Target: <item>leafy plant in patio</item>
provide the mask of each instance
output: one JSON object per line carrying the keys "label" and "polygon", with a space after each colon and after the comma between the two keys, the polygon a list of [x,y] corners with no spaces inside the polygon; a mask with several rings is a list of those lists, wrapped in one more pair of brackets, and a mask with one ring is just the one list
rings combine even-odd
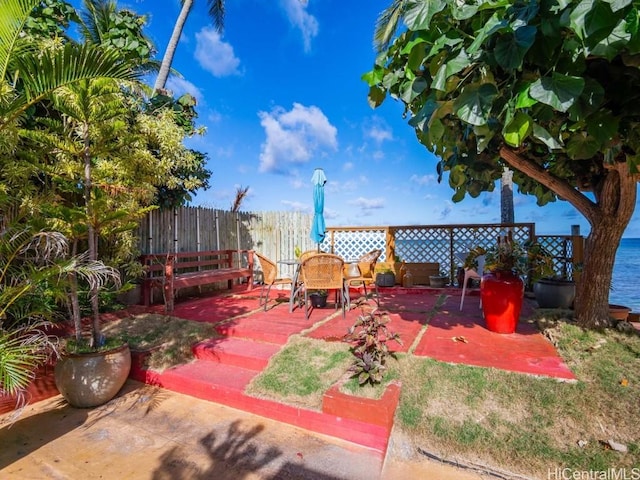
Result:
{"label": "leafy plant in patio", "polygon": [[394,341],[402,345],[399,334],[391,332],[387,326],[389,318],[377,311],[360,315],[345,337],[343,341],[355,343],[351,351],[356,358],[349,370],[353,377],[357,377],[359,385],[381,383],[387,369],[386,362],[388,357],[394,354],[389,351],[388,342]]}

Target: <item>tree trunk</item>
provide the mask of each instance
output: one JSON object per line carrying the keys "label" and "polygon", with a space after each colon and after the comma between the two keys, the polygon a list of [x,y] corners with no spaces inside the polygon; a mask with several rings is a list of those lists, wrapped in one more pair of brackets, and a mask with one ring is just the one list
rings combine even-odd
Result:
{"label": "tree trunk", "polygon": [[[85,123],[84,127],[84,150],[83,154],[84,160],[84,196],[87,220],[88,244],[89,260],[96,261],[98,257],[97,250],[97,237],[94,225],[94,215],[92,201],[92,189],[93,191],[92,177],[91,150],[89,134],[89,125]],[[102,337],[100,329],[99,297],[97,287],[91,287],[90,292],[90,298],[92,309],[93,318],[92,331],[92,345],[97,348],[102,342]]]}
{"label": "tree trunk", "polygon": [[594,186],[595,202],[591,200],[570,184],[557,178],[534,162],[526,159],[507,147],[502,147],[499,154],[509,165],[536,180],[570,203],[590,222],[591,230],[585,245],[583,269],[576,289],[575,314],[579,325],[588,328],[601,328],[609,323],[608,301],[616,252],[623,234],[634,212],[637,195],[637,178],[629,173],[629,165],[625,162],[616,162],[605,167],[606,171],[598,184]]}
{"label": "tree trunk", "polygon": [[178,19],[177,19],[171,36],[164,55],[154,87],[154,94],[165,87],[172,64],[176,49],[191,8],[193,4],[193,0],[185,0],[183,3]]}
{"label": "tree trunk", "polygon": [[621,238],[628,222],[623,224],[612,218],[603,218],[600,222],[591,225],[591,231],[586,240],[584,254],[584,266],[576,287],[575,311],[576,319],[581,326],[599,329],[609,325],[609,294],[611,286],[613,268],[617,249]]}
{"label": "tree trunk", "polygon": [[514,223],[514,217],[513,190],[513,171],[506,167],[505,167],[502,174],[501,181],[501,223],[506,224]]}

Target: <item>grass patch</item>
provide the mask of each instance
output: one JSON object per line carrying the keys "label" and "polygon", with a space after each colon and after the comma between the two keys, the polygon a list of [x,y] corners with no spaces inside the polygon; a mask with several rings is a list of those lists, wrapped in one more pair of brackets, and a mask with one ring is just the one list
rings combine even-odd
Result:
{"label": "grass patch", "polygon": [[171,316],[156,314],[140,314],[108,322],[102,329],[104,334],[110,337],[120,338],[127,342],[132,350],[152,350],[146,366],[154,370],[161,371],[170,367],[191,362],[194,358],[192,351],[192,347],[195,343],[208,339],[221,337],[209,323],[186,320]]}
{"label": "grass patch", "polygon": [[[577,471],[625,468],[629,471],[640,464],[640,423],[638,419],[638,400],[640,396],[640,336],[611,329],[600,332],[581,330],[561,311],[542,311],[530,322],[537,322],[579,380],[573,383],[486,368],[447,364],[427,358],[401,354],[388,360],[385,383],[396,378],[402,383],[401,399],[396,414],[396,427],[414,446],[446,457],[493,466],[532,478],[546,478],[549,470],[567,468]],[[347,344],[297,338],[289,344],[252,386],[254,393],[296,405],[320,409],[322,393],[345,374],[352,360]],[[354,378],[341,385],[344,393],[376,398],[382,394],[384,386],[360,388]],[[629,452],[621,453],[607,448],[601,443],[610,439],[626,445]]]}
{"label": "grass patch", "polygon": [[[429,359],[408,356],[400,359],[399,364],[402,387],[401,401],[397,414],[397,425],[415,445],[440,454],[476,460],[536,478],[546,478],[548,469],[561,468],[602,471],[608,468],[631,468],[640,464],[640,424],[637,411],[640,394],[640,336],[609,329],[603,332],[585,331],[561,317],[540,323],[578,379],[577,384],[490,369],[446,364]],[[629,452],[621,453],[605,448],[602,443],[610,439],[628,446]],[[586,446],[579,446],[578,441],[587,441]]]}
{"label": "grass patch", "polygon": [[292,337],[288,344],[276,355],[272,358],[267,369],[255,378],[247,388],[247,393],[258,397],[275,399],[306,408],[321,410],[322,394],[342,376],[349,367],[352,357],[347,344],[336,342],[329,342],[301,337]]}

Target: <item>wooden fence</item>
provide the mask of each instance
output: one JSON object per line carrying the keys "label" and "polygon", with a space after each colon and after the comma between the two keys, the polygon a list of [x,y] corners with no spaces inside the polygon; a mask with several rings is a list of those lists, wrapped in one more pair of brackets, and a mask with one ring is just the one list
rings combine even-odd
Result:
{"label": "wooden fence", "polygon": [[[460,262],[457,254],[476,246],[488,247],[496,242],[499,236],[510,232],[513,239],[521,242],[536,239],[553,255],[556,269],[571,278],[577,265],[582,262],[583,240],[578,231],[573,231],[571,235],[536,235],[534,223],[515,223],[511,224],[486,224],[356,227],[328,227],[326,240],[319,246],[322,250],[335,253],[346,259],[354,259],[371,250],[379,248],[383,250],[381,261],[392,261],[399,258],[407,262],[436,262],[440,264],[440,269],[453,280]],[[142,254],[229,249],[253,249],[275,260],[293,258],[295,248],[299,247],[302,251],[317,248],[309,236],[313,215],[297,212],[235,212],[197,207],[184,207],[175,210],[151,212],[141,224],[138,233],[141,242],[140,249]]]}

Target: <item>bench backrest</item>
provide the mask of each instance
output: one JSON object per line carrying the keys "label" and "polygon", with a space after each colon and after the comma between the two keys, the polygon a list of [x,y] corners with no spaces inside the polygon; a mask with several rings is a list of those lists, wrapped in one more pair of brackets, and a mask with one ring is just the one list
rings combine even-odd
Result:
{"label": "bench backrest", "polygon": [[174,275],[177,274],[197,271],[212,270],[226,268],[242,268],[253,269],[253,250],[214,250],[212,251],[165,253],[142,255],[140,260],[144,267],[148,277],[152,277],[163,276],[167,268],[172,268]]}

